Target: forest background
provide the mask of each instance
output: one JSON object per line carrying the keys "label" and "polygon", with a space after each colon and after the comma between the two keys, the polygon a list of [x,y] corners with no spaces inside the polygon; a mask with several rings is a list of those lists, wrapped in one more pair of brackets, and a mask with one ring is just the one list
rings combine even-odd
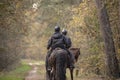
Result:
{"label": "forest background", "polygon": [[[79,71],[79,74],[82,76],[99,75],[104,76],[106,73],[106,68],[105,61],[106,57],[104,43],[103,36],[102,38],[98,14],[96,14],[100,12],[97,9],[96,5],[95,0],[0,0],[0,71],[8,71],[12,70],[17,67],[21,59],[27,59],[40,60],[44,61],[47,53],[47,48],[46,50],[47,42],[48,40],[53,33],[54,32],[54,28],[57,24],[58,25],[63,29],[64,29],[68,30],[68,34],[72,41],[72,47],[80,48],[81,54],[78,61],[77,66],[76,66]],[[100,0],[104,3],[100,3],[105,6],[109,20],[111,30],[115,48],[115,54],[118,60],[118,64],[120,64],[120,11],[120,1],[118,0]]]}

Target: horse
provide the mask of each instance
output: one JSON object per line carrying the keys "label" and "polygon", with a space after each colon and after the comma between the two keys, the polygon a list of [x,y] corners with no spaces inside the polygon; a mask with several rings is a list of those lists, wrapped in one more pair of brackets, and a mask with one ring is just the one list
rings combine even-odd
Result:
{"label": "horse", "polygon": [[[72,54],[74,58],[74,61],[76,61],[72,63],[76,64],[74,63],[77,62],[80,54],[80,48],[70,48],[69,50]],[[74,71],[73,67],[72,69],[68,67],[70,71],[71,79],[72,80],[73,80],[73,69]]]}
{"label": "horse", "polygon": [[[55,70],[54,70],[55,69],[55,65],[52,71],[49,71],[47,70],[48,62],[47,60],[49,55],[46,56],[46,77],[47,79],[46,80],[56,80],[56,79],[50,79],[52,77],[55,78],[55,74],[54,74],[55,72],[54,72]],[[74,58],[74,60],[76,62],[78,61],[78,58],[80,54],[80,48],[71,48],[69,50],[72,54]],[[49,59],[49,62],[52,62],[52,63],[54,62],[54,64],[55,64],[55,55],[57,52],[56,50],[51,54],[52,57]],[[69,68],[70,69],[70,74],[71,74],[71,80],[73,80],[73,69],[69,68],[69,66],[68,66],[68,61],[67,61],[67,68]],[[59,49],[57,48],[58,51]],[[69,60],[69,59],[66,59]],[[53,72],[51,73],[51,72]],[[54,54],[53,53],[54,53]],[[59,54],[60,54],[60,53]],[[59,56],[59,55],[58,55]],[[67,58],[68,58],[68,57]],[[54,77],[53,76],[54,76]],[[57,79],[58,80],[58,79]]]}
{"label": "horse", "polygon": [[51,55],[48,60],[49,60],[49,63],[52,68],[52,69],[49,74],[49,79],[47,80],[66,80],[66,71],[68,60],[68,54],[66,50],[59,48],[57,48],[54,50],[53,51],[51,54]]}

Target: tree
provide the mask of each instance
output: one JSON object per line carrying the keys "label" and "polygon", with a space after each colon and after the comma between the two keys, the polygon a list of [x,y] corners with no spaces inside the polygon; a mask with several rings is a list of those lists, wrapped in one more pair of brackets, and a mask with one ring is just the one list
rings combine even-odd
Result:
{"label": "tree", "polygon": [[0,29],[0,71],[5,70],[10,70],[16,67],[16,64],[17,66],[20,60],[21,52],[23,50],[22,48],[22,44],[21,46],[23,36],[24,36],[27,29],[24,24],[24,19],[23,21],[24,15],[23,13],[24,9],[23,11],[23,6],[20,6],[23,4],[22,0],[21,1],[11,0],[12,1],[5,0],[1,0],[0,3],[0,26],[1,24]]}
{"label": "tree", "polygon": [[112,36],[112,31],[111,31],[109,18],[107,12],[107,10],[103,1],[101,0],[95,0],[96,2],[96,4],[98,12],[99,19],[101,31],[104,42],[105,50],[106,58],[106,62],[107,74],[111,79],[111,77],[118,78],[119,76],[119,68],[118,61],[116,55],[114,43]]}

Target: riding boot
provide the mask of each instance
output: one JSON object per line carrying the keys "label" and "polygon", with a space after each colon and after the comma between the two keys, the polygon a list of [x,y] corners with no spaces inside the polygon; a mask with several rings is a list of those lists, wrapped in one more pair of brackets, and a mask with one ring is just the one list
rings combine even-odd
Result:
{"label": "riding boot", "polygon": [[75,69],[74,62],[74,57],[70,51],[68,50],[67,50],[69,57],[69,67],[73,69],[74,67]]}

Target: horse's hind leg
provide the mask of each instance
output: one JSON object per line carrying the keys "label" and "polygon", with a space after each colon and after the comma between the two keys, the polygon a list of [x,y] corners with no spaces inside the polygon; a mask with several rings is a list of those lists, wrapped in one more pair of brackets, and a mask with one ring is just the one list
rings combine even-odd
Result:
{"label": "horse's hind leg", "polygon": [[73,80],[73,70],[75,69],[70,69],[71,80]]}
{"label": "horse's hind leg", "polygon": [[46,71],[46,80],[50,80],[50,72],[48,71]]}
{"label": "horse's hind leg", "polygon": [[51,70],[50,75],[50,80],[53,80],[53,72]]}
{"label": "horse's hind leg", "polygon": [[53,68],[50,74],[50,80],[56,80],[55,77],[55,70]]}
{"label": "horse's hind leg", "polygon": [[53,74],[53,80],[57,80],[55,78],[55,74],[56,74],[54,69]]}
{"label": "horse's hind leg", "polygon": [[48,56],[50,55],[47,54],[45,63],[46,71],[46,80],[50,80],[50,71],[48,69]]}

